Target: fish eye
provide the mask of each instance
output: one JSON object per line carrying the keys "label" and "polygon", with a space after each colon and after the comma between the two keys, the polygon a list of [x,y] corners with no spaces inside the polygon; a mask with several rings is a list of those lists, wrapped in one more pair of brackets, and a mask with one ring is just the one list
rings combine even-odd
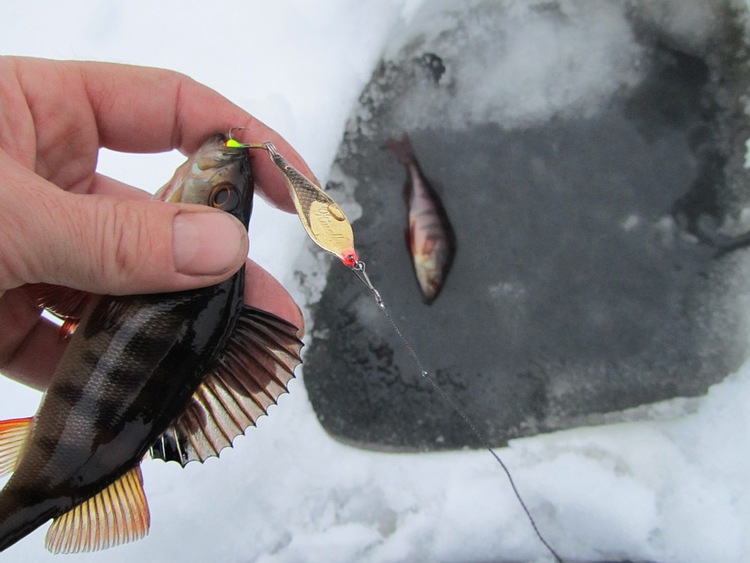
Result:
{"label": "fish eye", "polygon": [[234,209],[238,206],[240,197],[237,191],[232,184],[224,183],[225,184],[220,184],[213,189],[209,199],[209,204],[214,207],[227,211],[230,211]]}

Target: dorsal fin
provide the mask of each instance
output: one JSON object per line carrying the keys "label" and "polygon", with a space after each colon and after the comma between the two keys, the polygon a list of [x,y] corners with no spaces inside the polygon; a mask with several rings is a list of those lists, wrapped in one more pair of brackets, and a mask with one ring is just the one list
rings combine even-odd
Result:
{"label": "dorsal fin", "polygon": [[299,354],[302,344],[296,335],[297,328],[268,312],[245,306],[226,348],[192,398],[185,411],[150,449],[152,457],[170,461],[177,461],[184,466],[191,460],[204,461],[209,457],[218,456],[221,450],[232,445],[233,438],[244,433],[287,389],[287,384],[294,376],[294,370],[301,362]]}
{"label": "dorsal fin", "polygon": [[16,467],[26,439],[31,429],[34,417],[0,421],[0,477],[4,476],[14,471]]}
{"label": "dorsal fin", "polygon": [[54,520],[46,536],[46,548],[54,553],[74,553],[104,549],[142,538],[148,533],[150,522],[149,510],[142,484],[141,465],[137,465],[95,496],[90,498]]}

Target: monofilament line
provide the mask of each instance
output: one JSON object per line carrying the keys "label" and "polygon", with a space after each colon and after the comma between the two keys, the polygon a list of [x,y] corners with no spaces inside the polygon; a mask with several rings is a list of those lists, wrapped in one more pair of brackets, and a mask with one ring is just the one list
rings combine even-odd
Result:
{"label": "monofilament line", "polygon": [[437,384],[423,365],[417,353],[388,311],[379,292],[375,289],[366,273],[364,262],[358,261],[356,265],[351,268],[360,281],[373,293],[376,303],[383,313],[420,371],[421,376],[429,382],[433,389],[437,392],[447,405],[457,413],[481,444],[493,457],[504,471],[515,497],[522,508],[537,537],[540,541],[558,562],[563,563],[563,559],[547,541],[542,534],[522,497],[508,468],[499,456],[492,448],[473,421],[456,402],[450,394]]}
{"label": "monofilament line", "polygon": [[429,374],[423,365],[411,344],[405,337],[385,306],[381,302],[379,306],[420,370],[421,374],[441,397],[462,419],[482,445],[496,460],[504,472],[515,496],[523,510],[537,537],[558,562],[562,563],[563,559],[546,540],[538,528],[534,518],[524,501],[508,468],[483,436],[473,421],[455,401]]}

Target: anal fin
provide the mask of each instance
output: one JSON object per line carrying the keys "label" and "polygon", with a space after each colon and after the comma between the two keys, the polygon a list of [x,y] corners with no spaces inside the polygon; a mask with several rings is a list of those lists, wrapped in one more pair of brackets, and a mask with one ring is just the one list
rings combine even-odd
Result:
{"label": "anal fin", "polygon": [[303,343],[296,336],[296,327],[267,312],[246,306],[225,349],[193,396],[185,411],[162,436],[151,449],[151,456],[168,461],[177,461],[184,466],[191,460],[204,461],[210,457],[218,456],[221,450],[231,445],[234,438],[242,434],[277,401],[279,396],[287,391],[287,384],[294,376],[294,370],[301,362],[299,353]]}
{"label": "anal fin", "polygon": [[0,477],[4,476],[14,471],[16,467],[33,422],[33,417],[23,418],[0,421]]}
{"label": "anal fin", "polygon": [[45,544],[48,550],[54,553],[74,553],[104,549],[142,538],[148,533],[150,522],[150,514],[142,483],[141,465],[137,465],[95,496],[90,498],[54,520],[48,531]]}

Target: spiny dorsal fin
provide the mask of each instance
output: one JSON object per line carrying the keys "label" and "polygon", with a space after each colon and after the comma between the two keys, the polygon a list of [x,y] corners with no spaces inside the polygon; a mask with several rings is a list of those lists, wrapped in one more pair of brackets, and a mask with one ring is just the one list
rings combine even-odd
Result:
{"label": "spiny dorsal fin", "polygon": [[296,335],[296,327],[269,313],[246,306],[224,351],[192,398],[185,411],[162,436],[151,449],[152,457],[170,461],[177,461],[184,466],[191,460],[204,461],[209,457],[218,456],[221,450],[231,445],[234,438],[244,433],[287,389],[287,384],[294,376],[294,370],[301,362],[299,354],[302,344]]}
{"label": "spiny dorsal fin", "polygon": [[26,439],[31,429],[33,421],[33,417],[8,420],[0,421],[0,477],[4,476],[14,471],[16,467]]}
{"label": "spiny dorsal fin", "polygon": [[150,514],[142,483],[141,465],[137,465],[116,481],[100,492],[54,520],[46,535],[46,548],[53,553],[74,553],[104,549],[139,539],[147,535],[150,524]]}

